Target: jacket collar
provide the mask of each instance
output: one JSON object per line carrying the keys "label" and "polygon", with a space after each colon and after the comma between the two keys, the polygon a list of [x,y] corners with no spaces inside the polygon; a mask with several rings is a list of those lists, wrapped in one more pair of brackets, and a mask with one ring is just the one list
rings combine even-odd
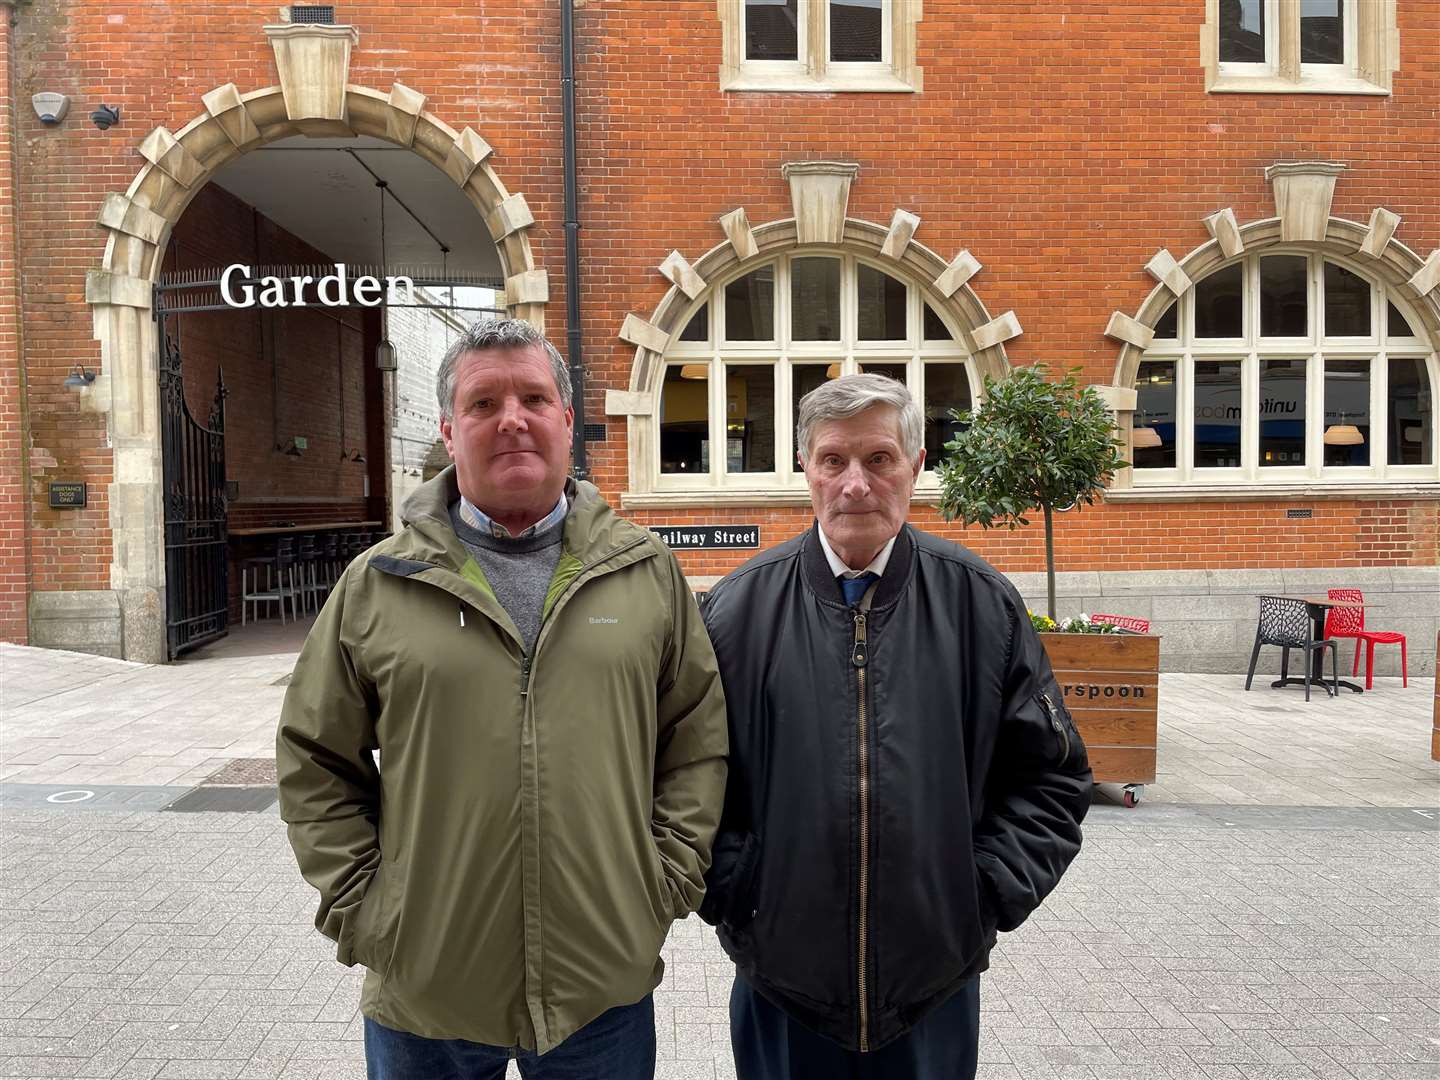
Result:
{"label": "jacket collar", "polygon": [[[872,599],[872,609],[884,608],[894,604],[903,593],[913,572],[915,544],[911,527],[905,523],[897,535],[885,572],[881,578]],[[833,574],[819,539],[818,522],[812,522],[812,527],[803,535],[801,547],[801,561],[802,573],[807,583],[816,596],[828,602],[844,605],[843,595],[837,579]]]}
{"label": "jacket collar", "polygon": [[[413,492],[404,503],[401,516],[408,527],[402,535],[408,540],[403,551],[391,552],[401,557],[426,561],[458,572],[470,557],[453,530],[448,508],[461,497],[453,463]],[[567,477],[564,494],[571,508],[565,520],[562,544],[563,550],[588,564],[604,557],[609,553],[632,545],[648,536],[648,531],[615,515],[594,485]]]}

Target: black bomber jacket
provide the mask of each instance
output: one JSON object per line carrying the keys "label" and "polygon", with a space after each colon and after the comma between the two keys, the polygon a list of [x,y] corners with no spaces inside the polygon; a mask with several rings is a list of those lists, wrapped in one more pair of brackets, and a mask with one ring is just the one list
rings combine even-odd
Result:
{"label": "black bomber jacket", "polygon": [[967,549],[904,526],[866,612],[846,606],[814,529],[758,556],[715,585],[703,607],[727,700],[731,756],[726,801],[701,915],[719,926],[720,942],[755,988],[802,1024],[853,1050],[875,1050],[902,1035],[969,977],[985,969],[996,932],[1014,930],[1042,902],[1079,850],[1092,782],[1087,756],[1021,598],[1007,579]]}

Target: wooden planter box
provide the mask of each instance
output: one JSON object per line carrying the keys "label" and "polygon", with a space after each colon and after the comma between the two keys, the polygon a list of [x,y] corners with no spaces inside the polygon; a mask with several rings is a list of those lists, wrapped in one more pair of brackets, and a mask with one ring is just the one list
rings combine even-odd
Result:
{"label": "wooden planter box", "polygon": [[1159,636],[1146,635],[1040,633],[1040,637],[1062,689],[1065,702],[1086,745],[1095,781],[1124,784],[1126,806],[1133,806],[1140,798],[1145,784],[1155,782],[1158,708]]}

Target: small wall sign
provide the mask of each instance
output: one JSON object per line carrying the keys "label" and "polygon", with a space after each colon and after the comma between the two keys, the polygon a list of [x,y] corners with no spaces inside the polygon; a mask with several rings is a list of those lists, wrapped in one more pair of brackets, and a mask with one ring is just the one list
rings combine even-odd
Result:
{"label": "small wall sign", "polygon": [[49,507],[54,508],[82,508],[87,506],[87,484],[82,482],[52,482],[48,484],[49,498]]}
{"label": "small wall sign", "polygon": [[655,525],[649,526],[670,548],[678,550],[719,550],[754,549],[760,547],[760,526],[756,525]]}

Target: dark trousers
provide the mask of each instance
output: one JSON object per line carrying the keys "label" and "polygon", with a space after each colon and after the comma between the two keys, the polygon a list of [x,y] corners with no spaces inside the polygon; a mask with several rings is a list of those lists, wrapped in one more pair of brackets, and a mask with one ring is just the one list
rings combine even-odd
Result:
{"label": "dark trousers", "polygon": [[656,1040],[652,997],[648,995],[639,1002],[606,1011],[544,1055],[455,1039],[430,1039],[385,1027],[366,1017],[364,1027],[368,1080],[504,1080],[508,1061],[514,1056],[522,1078],[537,1080],[653,1080],[656,1057]]}
{"label": "dark trousers", "polygon": [[759,994],[737,973],[730,1001],[732,1045],[739,1080],[973,1080],[977,1068],[979,1025],[979,976],[969,979],[950,997],[901,1038],[864,1055],[848,1049],[805,1028]]}

